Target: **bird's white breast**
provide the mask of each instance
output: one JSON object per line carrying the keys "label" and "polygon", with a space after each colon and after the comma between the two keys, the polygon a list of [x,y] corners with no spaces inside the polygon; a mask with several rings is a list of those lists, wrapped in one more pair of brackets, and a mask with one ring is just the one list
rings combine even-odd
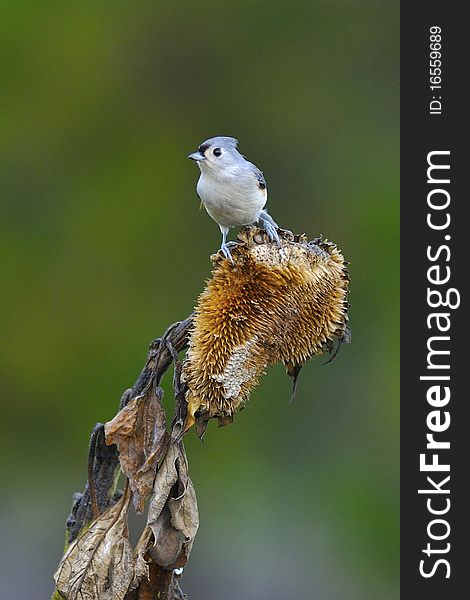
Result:
{"label": "bird's white breast", "polygon": [[266,189],[260,189],[257,180],[253,173],[230,174],[218,177],[202,172],[197,185],[197,192],[211,218],[219,224],[225,227],[236,227],[250,224],[257,221],[260,213],[267,201],[267,194]]}

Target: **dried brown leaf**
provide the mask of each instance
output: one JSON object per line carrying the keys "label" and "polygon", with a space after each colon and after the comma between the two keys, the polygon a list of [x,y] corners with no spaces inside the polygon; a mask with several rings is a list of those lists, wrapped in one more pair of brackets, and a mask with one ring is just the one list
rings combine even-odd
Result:
{"label": "dried brown leaf", "polygon": [[140,538],[134,551],[134,558],[135,562],[134,569],[134,577],[129,589],[130,591],[138,587],[142,579],[149,580],[149,565],[145,558],[145,554],[147,553],[153,542],[153,534],[151,529],[147,526],[146,526]]}
{"label": "dried brown leaf", "polygon": [[105,424],[106,444],[117,444],[119,452],[119,458],[122,470],[128,478],[133,495],[133,502],[137,513],[142,514],[144,507],[145,501],[152,490],[158,463],[165,451],[169,440],[169,435],[166,430],[166,417],[161,401],[163,391],[158,387],[156,392],[151,385],[146,393],[133,398],[112,420]]}
{"label": "dried brown leaf", "polygon": [[131,495],[128,493],[123,496],[122,500],[106,511],[95,520],[86,531],[71,544],[63,558],[54,576],[57,588],[61,595],[68,600],[120,600],[124,598],[134,575],[134,562],[131,546],[128,539],[127,524],[127,514]]}
{"label": "dried brown leaf", "polygon": [[192,483],[188,476],[187,469],[187,463],[182,444],[177,444],[170,447],[160,468],[155,481],[154,492],[150,502],[147,522],[153,533],[155,542],[153,547],[149,550],[149,554],[156,563],[168,570],[184,566],[187,562],[198,527],[199,523],[196,494]]}

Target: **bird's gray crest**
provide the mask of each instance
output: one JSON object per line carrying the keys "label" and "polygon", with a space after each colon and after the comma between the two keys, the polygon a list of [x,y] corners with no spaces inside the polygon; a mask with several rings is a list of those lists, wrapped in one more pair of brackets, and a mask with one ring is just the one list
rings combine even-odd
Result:
{"label": "bird's gray crest", "polygon": [[207,147],[215,145],[215,146],[228,147],[236,148],[239,142],[236,138],[227,136],[215,136],[217,137],[210,138],[203,142],[201,146],[207,146]]}

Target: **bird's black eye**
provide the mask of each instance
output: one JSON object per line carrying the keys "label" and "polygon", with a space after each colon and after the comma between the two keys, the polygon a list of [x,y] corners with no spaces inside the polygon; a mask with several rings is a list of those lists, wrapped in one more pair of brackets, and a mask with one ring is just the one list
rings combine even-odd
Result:
{"label": "bird's black eye", "polygon": [[220,156],[221,156],[222,152],[223,151],[219,148],[215,148],[213,151],[213,155],[217,157]]}

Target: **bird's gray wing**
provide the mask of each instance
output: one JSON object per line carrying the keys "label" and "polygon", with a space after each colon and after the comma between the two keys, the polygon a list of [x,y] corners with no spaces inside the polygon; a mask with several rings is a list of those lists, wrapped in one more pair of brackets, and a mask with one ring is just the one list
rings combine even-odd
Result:
{"label": "bird's gray wing", "polygon": [[259,187],[259,188],[263,190],[267,187],[266,181],[262,172],[259,168],[254,165],[253,164],[255,176]]}

